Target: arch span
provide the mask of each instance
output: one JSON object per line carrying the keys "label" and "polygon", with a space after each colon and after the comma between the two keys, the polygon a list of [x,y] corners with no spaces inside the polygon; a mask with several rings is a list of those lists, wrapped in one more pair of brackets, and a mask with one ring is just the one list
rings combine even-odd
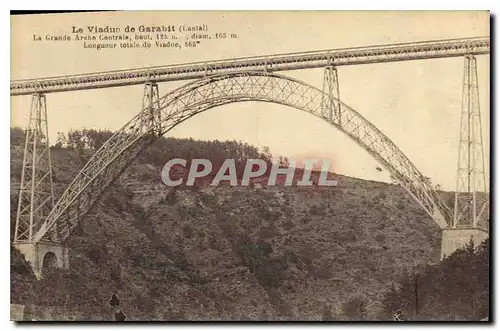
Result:
{"label": "arch span", "polygon": [[[236,72],[232,74],[210,76],[187,84],[164,95],[157,103],[147,106],[110,138],[93,156],[70,184],[45,221],[36,232],[35,239],[36,243],[46,235],[55,241],[65,241],[76,225],[79,217],[87,213],[103,192],[123,171],[138,154],[158,137],[194,115],[218,106],[236,102],[253,101],[269,102],[285,105],[306,112],[323,119],[346,134],[386,168],[390,173],[419,203],[428,214],[443,228],[447,227],[450,213],[429,181],[399,149],[394,143],[371,123],[356,111],[338,100],[333,100],[324,92],[304,82],[281,75],[264,72]],[[334,104],[339,106],[336,112],[331,111]]]}

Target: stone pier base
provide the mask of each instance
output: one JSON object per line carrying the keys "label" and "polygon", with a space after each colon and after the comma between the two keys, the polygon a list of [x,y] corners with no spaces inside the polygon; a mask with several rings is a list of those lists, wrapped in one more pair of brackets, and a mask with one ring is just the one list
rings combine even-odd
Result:
{"label": "stone pier base", "polygon": [[455,228],[451,229],[442,229],[441,256],[442,260],[445,256],[449,256],[457,249],[465,247],[466,244],[470,242],[471,238],[476,246],[481,244],[481,242],[485,240],[489,236],[488,232],[483,229],[477,228]]}
{"label": "stone pier base", "polygon": [[69,269],[69,249],[58,244],[47,242],[40,242],[36,244],[30,243],[17,243],[13,245],[24,255],[25,259],[29,262],[36,277],[40,280],[43,276],[41,271],[45,268],[56,268]]}

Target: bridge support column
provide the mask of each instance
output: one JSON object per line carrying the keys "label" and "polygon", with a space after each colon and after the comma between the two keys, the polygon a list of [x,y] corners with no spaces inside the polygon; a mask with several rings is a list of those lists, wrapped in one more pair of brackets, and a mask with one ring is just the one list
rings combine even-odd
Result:
{"label": "bridge support column", "polygon": [[341,111],[339,101],[339,91],[338,76],[336,67],[330,65],[330,66],[325,67],[323,82],[323,92],[325,93],[325,97],[322,100],[322,106],[323,116],[329,119],[333,122],[341,125]]}
{"label": "bridge support column", "polygon": [[38,243],[15,243],[14,246],[24,255],[25,259],[30,265],[37,279],[41,279],[43,276],[43,270],[56,268],[65,269],[69,269],[69,250],[68,248],[58,244],[50,242],[40,242]]}
{"label": "bridge support column", "polygon": [[464,226],[476,227],[489,220],[489,188],[487,186],[484,155],[483,148],[483,136],[481,122],[476,57],[468,54],[465,58],[464,67],[461,118],[457,173],[453,222],[453,227]]}
{"label": "bridge support column", "polygon": [[468,243],[472,240],[475,246],[480,245],[484,240],[488,238],[488,233],[486,230],[479,228],[449,228],[442,230],[441,255],[441,260],[449,256],[458,249],[465,247]]}
{"label": "bridge support column", "polygon": [[19,193],[13,246],[17,248],[25,255],[25,259],[29,262],[37,278],[41,277],[43,266],[69,268],[68,250],[57,243],[58,237],[55,228],[48,231],[46,241],[35,242],[34,238],[54,206],[54,200],[48,127],[46,101],[45,95],[36,92],[32,97],[29,122],[26,131],[21,182]]}
{"label": "bridge support column", "polygon": [[160,106],[159,99],[159,90],[157,82],[147,82],[144,87],[144,91],[142,105],[142,116],[141,120],[142,130],[147,131],[153,128],[152,133],[156,135],[161,135],[161,114],[158,110]]}

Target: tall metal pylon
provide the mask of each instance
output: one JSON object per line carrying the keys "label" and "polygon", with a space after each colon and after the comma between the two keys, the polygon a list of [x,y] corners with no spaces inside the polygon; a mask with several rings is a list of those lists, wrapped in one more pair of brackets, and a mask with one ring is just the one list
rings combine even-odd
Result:
{"label": "tall metal pylon", "polygon": [[338,101],[339,97],[339,89],[338,76],[336,67],[330,65],[325,67],[323,81],[323,91],[325,92],[325,96],[322,100],[322,107],[323,111],[329,111],[323,115],[327,116],[331,121],[336,123],[341,124],[341,114],[340,105]]}
{"label": "tall metal pylon", "polygon": [[144,87],[143,99],[142,104],[142,118],[141,120],[142,130],[147,131],[152,128],[152,133],[156,135],[161,135],[161,112],[156,110],[160,109],[159,95],[159,90],[157,82],[147,82]]}
{"label": "tall metal pylon", "polygon": [[484,155],[483,148],[481,119],[478,86],[477,67],[476,56],[468,55],[465,58],[464,68],[460,131],[458,160],[456,188],[454,206],[453,227],[462,226],[476,227],[478,223],[489,218],[489,194],[486,179]]}
{"label": "tall metal pylon", "polygon": [[[29,243],[33,241],[33,237],[54,206],[54,198],[50,150],[48,134],[46,99],[45,95],[40,93],[32,94],[29,123],[26,130],[23,163],[14,238],[14,243]],[[53,232],[50,237],[57,240],[57,234]]]}

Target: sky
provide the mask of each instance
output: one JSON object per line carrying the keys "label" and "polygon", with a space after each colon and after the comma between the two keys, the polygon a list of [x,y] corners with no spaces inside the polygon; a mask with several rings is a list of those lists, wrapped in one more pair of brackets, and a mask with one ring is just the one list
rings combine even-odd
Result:
{"label": "sky", "polygon": [[[295,12],[144,12],[44,15],[11,17],[11,80],[163,65],[257,55],[439,39],[489,36],[489,12],[460,12]],[[455,190],[464,58],[451,58],[343,67],[338,68],[340,99],[374,124],[392,140],[426,177],[448,190]],[[376,170],[380,165],[366,152],[344,134],[320,119],[288,107],[265,103],[249,102],[222,106],[195,116],[169,132],[168,136],[209,140],[240,140],[260,147],[268,146],[273,154],[295,158],[312,157],[330,160],[335,172],[359,178],[389,182],[389,172]],[[143,86],[138,86],[48,94],[47,101],[50,140],[54,143],[58,132],[66,132],[71,129],[88,128],[118,130],[141,109]],[[33,35],[71,35],[72,27],[103,26],[156,26],[161,25],[207,25],[210,33],[222,32],[238,34],[238,39],[221,41],[204,41],[195,49],[85,49],[80,42],[33,42]],[[480,100],[486,158],[489,154],[489,55],[477,57]],[[31,96],[11,96],[11,125],[24,127],[28,120]],[[321,88],[323,77],[322,68],[281,73]],[[160,83],[160,96],[185,83]],[[165,162],[170,158],[165,150]]]}

